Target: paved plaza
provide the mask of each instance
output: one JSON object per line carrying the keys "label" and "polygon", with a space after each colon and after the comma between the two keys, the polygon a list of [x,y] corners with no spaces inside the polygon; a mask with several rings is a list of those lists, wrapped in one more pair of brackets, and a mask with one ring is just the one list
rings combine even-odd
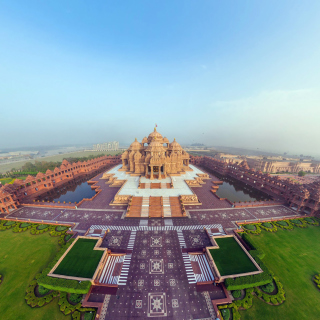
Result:
{"label": "paved plaza", "polygon": [[105,301],[105,311],[102,319],[142,319],[146,318],[187,319],[214,319],[214,311],[208,302],[212,301],[208,297],[213,294],[218,296],[224,294],[221,289],[212,287],[212,291],[197,292],[195,276],[202,277],[191,272],[191,261],[185,251],[201,251],[205,247],[210,245],[210,240],[203,228],[213,229],[222,234],[236,227],[235,222],[246,221],[259,221],[259,219],[267,219],[293,216],[297,213],[283,205],[266,207],[235,209],[237,208],[213,209],[202,209],[193,207],[189,210],[187,218],[153,219],[125,218],[125,210],[119,209],[91,209],[87,208],[67,209],[24,207],[17,210],[8,215],[9,218],[25,219],[35,221],[69,223],[75,224],[74,230],[83,235],[88,229],[110,230],[101,245],[116,253],[120,252],[126,254],[128,271],[120,273],[121,284],[113,295],[95,294],[92,299]]}
{"label": "paved plaza", "polygon": [[[219,180],[211,174],[201,187],[189,187],[183,179],[194,179],[197,173],[203,172],[192,166],[193,171],[177,177],[163,179],[162,182],[173,183],[174,189],[138,189],[139,177],[128,175],[124,172],[118,171],[119,165],[112,169],[119,179],[129,180],[121,187],[112,187],[102,178],[102,173],[92,179],[101,191],[90,201],[85,201],[76,208],[64,208],[29,206],[21,207],[2,217],[40,222],[61,223],[69,223],[79,236],[87,233],[94,236],[104,235],[108,229],[101,246],[110,249],[113,255],[105,266],[106,271],[99,279],[104,283],[118,284],[118,288],[111,293],[92,292],[89,301],[104,302],[100,319],[191,319],[215,319],[216,315],[212,306],[211,299],[215,297],[220,299],[227,298],[221,286],[205,285],[201,291],[196,282],[211,282],[214,278],[203,254],[203,248],[211,245],[210,239],[205,229],[211,234],[220,235],[231,233],[237,226],[236,222],[255,221],[294,216],[296,212],[282,205],[244,208],[234,208],[227,200],[220,200],[211,192],[212,182]],[[163,194],[178,196],[182,194],[195,194],[201,202],[197,205],[186,205],[186,216],[177,218],[173,217],[167,218],[131,218],[126,216],[127,205],[112,205],[112,200],[119,191],[124,194],[151,196]],[[140,183],[150,184],[147,178],[142,177]]]}

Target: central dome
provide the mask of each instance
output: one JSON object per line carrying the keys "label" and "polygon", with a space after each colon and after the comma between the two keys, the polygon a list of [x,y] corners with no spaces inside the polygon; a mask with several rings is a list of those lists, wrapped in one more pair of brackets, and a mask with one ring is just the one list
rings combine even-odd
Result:
{"label": "central dome", "polygon": [[155,127],[153,132],[149,134],[148,139],[148,143],[151,143],[152,142],[154,138],[158,140],[163,139],[162,135],[158,132],[157,133],[156,127]]}

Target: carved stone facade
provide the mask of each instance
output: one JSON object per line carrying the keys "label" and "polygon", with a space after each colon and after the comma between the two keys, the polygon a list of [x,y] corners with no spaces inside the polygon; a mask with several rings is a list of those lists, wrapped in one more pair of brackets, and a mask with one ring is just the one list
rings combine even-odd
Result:
{"label": "carved stone facade", "polygon": [[135,175],[144,175],[152,179],[156,178],[159,179],[167,177],[167,175],[179,175],[191,170],[189,167],[189,154],[183,150],[179,143],[174,140],[171,144],[169,140],[161,135],[155,128],[153,132],[148,135],[150,136],[144,138],[141,143],[136,139],[122,155],[122,170]]}

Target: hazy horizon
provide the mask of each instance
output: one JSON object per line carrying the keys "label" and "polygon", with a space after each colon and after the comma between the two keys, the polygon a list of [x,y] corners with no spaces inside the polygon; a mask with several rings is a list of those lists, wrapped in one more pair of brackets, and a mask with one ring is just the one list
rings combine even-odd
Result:
{"label": "hazy horizon", "polygon": [[45,145],[83,145],[115,140],[129,144],[136,137],[140,140],[151,132],[157,122],[159,132],[171,141],[175,138],[182,144],[199,143],[284,153],[320,156],[317,140],[320,136],[319,41],[320,21],[318,17],[320,2],[276,1],[271,0],[248,3],[205,1],[145,1],[122,3],[107,1],[84,2],[74,1],[18,1],[1,1],[0,8],[0,37],[2,49],[0,53],[0,114],[2,121],[0,128],[0,149]]}

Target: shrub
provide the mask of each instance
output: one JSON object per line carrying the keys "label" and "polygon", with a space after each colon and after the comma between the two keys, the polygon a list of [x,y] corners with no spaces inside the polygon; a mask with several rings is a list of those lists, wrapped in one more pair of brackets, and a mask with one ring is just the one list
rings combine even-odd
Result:
{"label": "shrub", "polygon": [[253,294],[254,290],[253,288],[249,288],[251,289],[246,289],[246,293],[244,298],[241,300],[237,300],[233,302],[233,305],[237,307],[237,308],[241,307],[245,309],[249,309],[252,305]]}
{"label": "shrub", "polygon": [[235,290],[233,291],[232,292],[232,296],[236,299],[240,298],[241,296],[241,290]]}
{"label": "shrub", "polygon": [[[92,320],[94,316],[94,312],[90,311],[88,312],[86,312],[84,316],[84,320]],[[227,317],[226,319],[228,319]]]}
{"label": "shrub", "polygon": [[307,225],[306,221],[302,218],[297,218],[299,219],[291,219],[290,222],[291,222],[296,226],[301,227],[299,228],[303,228],[307,227]]}
{"label": "shrub", "polygon": [[319,290],[320,288],[320,274],[317,274],[313,279],[314,282],[317,286]]}
{"label": "shrub", "polygon": [[275,290],[275,286],[274,286],[273,282],[267,284],[263,286],[261,286],[261,288],[262,290],[267,293],[271,293]]}
{"label": "shrub", "polygon": [[77,303],[81,302],[83,295],[81,294],[77,294],[71,293],[69,296],[69,301],[74,304],[79,304]]}
{"label": "shrub", "polygon": [[[270,303],[276,305],[283,303],[285,300],[285,292],[282,285],[277,277],[273,277],[274,281],[278,290],[276,294],[275,295],[271,295],[267,293],[263,292],[261,292],[258,288],[254,288],[254,290],[256,294],[259,298],[262,298],[265,302]],[[275,287],[273,283],[272,282],[273,287],[273,291]],[[271,286],[270,289],[271,291]]]}
{"label": "shrub", "polygon": [[307,217],[303,219],[309,224],[314,225],[319,225],[319,222],[314,219],[310,217]]}
{"label": "shrub", "polygon": [[221,309],[221,314],[224,320],[229,320],[230,318],[230,309],[228,308],[224,309]]}
{"label": "shrub", "polygon": [[48,289],[40,285],[38,287],[38,291],[41,296],[46,295],[49,291],[50,293],[50,289]]}
{"label": "shrub", "polygon": [[63,231],[67,229],[69,227],[63,226],[57,226],[56,229],[56,231]]}
{"label": "shrub", "polygon": [[37,307],[35,306],[41,307],[50,302],[58,295],[58,292],[52,292],[44,297],[36,297],[35,292],[35,288],[37,284],[37,281],[33,279],[27,288],[26,293],[25,299],[27,304],[32,307]]}
{"label": "shrub", "polygon": [[69,242],[68,241],[72,236],[72,234],[67,234],[64,239],[65,242]]}
{"label": "shrub", "polygon": [[23,228],[31,226],[31,224],[29,223],[21,223],[20,226],[20,228]]}
{"label": "shrub", "polygon": [[253,224],[248,224],[242,225],[243,228],[246,233],[255,234],[260,234],[261,232],[260,223],[254,223],[256,224],[251,223]]}
{"label": "shrub", "polygon": [[8,221],[3,224],[6,226],[11,226],[17,223],[14,221]]}
{"label": "shrub", "polygon": [[261,224],[261,228],[269,232],[276,232],[277,230],[277,226],[274,224],[269,222],[265,222]]}
{"label": "shrub", "polygon": [[42,230],[50,228],[49,227],[49,226],[45,224],[40,224],[42,225],[37,225],[37,230]]}
{"label": "shrub", "polygon": [[246,224],[248,225],[243,225],[244,228],[248,230],[256,230],[256,226],[253,224]]}
{"label": "shrub", "polygon": [[276,223],[281,226],[288,226],[288,223],[286,221],[280,220],[282,221],[277,221]]}
{"label": "shrub", "polygon": [[275,224],[281,228],[283,229],[292,230],[294,227],[292,223],[288,220],[279,220],[281,221],[276,221]]}
{"label": "shrub", "polygon": [[79,311],[74,311],[76,312],[72,313],[72,319],[75,320],[80,320],[81,314]]}
{"label": "shrub", "polygon": [[273,225],[269,222],[266,222],[262,223],[262,227],[263,226],[267,228],[273,228]]}

